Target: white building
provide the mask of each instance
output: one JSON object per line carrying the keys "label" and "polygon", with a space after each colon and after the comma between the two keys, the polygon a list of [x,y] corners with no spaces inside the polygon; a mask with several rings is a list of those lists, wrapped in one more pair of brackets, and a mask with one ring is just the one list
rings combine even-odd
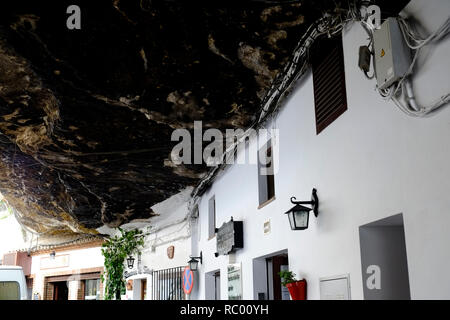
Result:
{"label": "white building", "polygon": [[[342,39],[344,63],[347,109],[317,135],[316,124],[313,73],[308,71],[297,85],[276,117],[265,126],[278,129],[278,137],[272,136],[273,151],[278,150],[278,170],[274,176],[274,190],[262,204],[259,198],[258,167],[252,164],[227,166],[199,200],[197,224],[192,233],[192,255],[203,253],[191,299],[229,299],[228,290],[237,290],[243,299],[257,299],[290,298],[280,286],[276,271],[287,267],[299,277],[307,280],[307,299],[335,298],[370,299],[399,297],[409,299],[450,299],[450,234],[448,230],[450,223],[450,106],[446,106],[428,118],[415,118],[402,113],[392,101],[384,101],[375,89],[376,79],[367,80],[358,67],[358,48],[367,44],[367,35],[359,23],[355,23],[343,30]],[[450,91],[450,41],[447,37],[438,43],[423,49],[420,54],[413,78],[414,89],[419,103],[429,104]],[[402,12],[417,19],[429,34],[439,28],[450,15],[449,0],[412,0]],[[317,219],[311,212],[307,230],[292,231],[286,213],[292,206],[290,197],[309,201],[313,187],[317,189],[320,206]],[[232,218],[243,223],[243,247],[228,255],[215,256],[217,238],[214,230]],[[241,268],[241,279],[228,282],[227,269],[230,264]],[[253,138],[246,150],[256,150],[257,141]],[[379,276],[381,287],[372,279]],[[238,159],[246,155],[242,152],[237,155]]]}
{"label": "white building", "polygon": [[0,213],[0,262],[5,265],[22,266],[26,279],[29,299],[42,300],[72,300],[103,299],[103,285],[100,281],[101,275],[104,271],[104,259],[101,253],[101,247],[103,240],[98,236],[56,235],[51,236],[34,234],[20,225],[14,214],[14,209],[10,207],[5,200],[1,198]]}
{"label": "white building", "polygon": [[[191,250],[191,232],[188,207],[192,187],[187,189],[152,207],[153,211],[158,215],[148,220],[134,221],[121,227],[126,230],[133,229],[139,229],[148,234],[145,238],[145,244],[140,255],[133,255],[134,261],[132,268],[126,267],[125,279],[127,283],[126,295],[122,296],[122,300],[181,300],[186,298],[182,286],[182,273],[188,261]],[[107,227],[99,228],[99,232],[108,232]]]}
{"label": "white building", "polygon": [[[101,275],[104,271],[104,259],[101,253],[101,246],[104,240],[93,236],[57,245],[43,245],[32,250],[29,256],[31,256],[31,265],[32,295],[29,299],[38,300],[102,300],[104,294],[103,285],[100,279]],[[23,254],[26,256],[26,252],[20,252]]]}

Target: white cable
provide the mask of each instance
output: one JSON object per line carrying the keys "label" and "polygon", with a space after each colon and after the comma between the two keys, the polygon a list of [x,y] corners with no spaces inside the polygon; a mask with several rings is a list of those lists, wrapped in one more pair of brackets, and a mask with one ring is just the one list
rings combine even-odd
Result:
{"label": "white cable", "polygon": [[393,96],[392,99],[399,109],[411,116],[418,117],[423,117],[428,116],[450,102],[450,92],[440,97],[440,99],[436,101],[431,105],[427,107],[422,107],[418,105],[416,101],[414,96],[412,87],[411,83],[408,78],[405,82],[404,87],[405,90],[403,90],[405,95],[406,105],[403,104],[397,97]]}
{"label": "white cable", "polygon": [[[406,43],[411,49],[416,50],[434,41],[438,41],[447,35],[450,31],[450,17],[446,20],[444,24],[437,30],[426,38],[424,40],[412,30],[406,20],[400,17],[398,20],[400,28],[404,37]],[[409,38],[417,43],[416,45],[409,43]]]}
{"label": "white cable", "polygon": [[394,97],[392,99],[399,109],[410,116],[417,117],[424,117],[429,116],[440,108],[446,104],[450,103],[450,93],[443,96],[437,101],[430,106],[431,107],[419,109],[419,111],[412,110],[408,107],[403,104],[398,98]]}
{"label": "white cable", "polygon": [[[390,86],[389,88],[382,90],[377,87],[379,94],[386,100],[392,100],[401,111],[410,116],[419,117],[424,117],[429,115],[441,107],[450,102],[450,92],[444,95],[430,106],[427,107],[419,106],[415,98],[410,78],[409,77],[413,74],[413,70],[421,48],[433,42],[439,41],[450,33],[450,17],[445,21],[443,25],[425,39],[421,38],[409,25],[405,19],[398,17],[399,26],[406,44],[411,49],[415,51],[412,61],[405,75],[399,79],[397,83]],[[403,94],[406,105],[398,98]],[[414,44],[410,42],[411,40]]]}

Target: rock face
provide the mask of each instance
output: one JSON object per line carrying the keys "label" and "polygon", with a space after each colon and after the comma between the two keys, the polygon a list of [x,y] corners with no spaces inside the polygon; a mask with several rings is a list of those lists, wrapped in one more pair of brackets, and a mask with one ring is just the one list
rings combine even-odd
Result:
{"label": "rock face", "polygon": [[[136,0],[56,1],[16,0],[0,6],[0,192],[19,213],[21,222],[33,230],[43,233],[95,233],[95,229],[105,224],[113,228],[136,218],[147,218],[156,214],[151,207],[188,186],[195,186],[208,169],[205,165],[176,167],[169,162],[171,150],[176,143],[171,141],[171,134],[176,127],[192,129],[194,120],[202,120],[205,127],[224,128],[245,128],[254,120],[265,93],[286,62],[307,24],[317,18],[321,11],[317,3],[270,3],[254,1],[240,3]],[[81,30],[70,30],[66,27],[67,7],[75,2],[81,10]]]}

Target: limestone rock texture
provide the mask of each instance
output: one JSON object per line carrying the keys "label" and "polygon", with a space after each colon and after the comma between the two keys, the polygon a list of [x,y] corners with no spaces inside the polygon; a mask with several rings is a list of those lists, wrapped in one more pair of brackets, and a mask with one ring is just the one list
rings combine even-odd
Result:
{"label": "limestone rock texture", "polygon": [[[173,130],[179,128],[193,129],[194,120],[202,121],[204,128],[246,128],[256,118],[265,94],[286,63],[306,27],[320,15],[323,7],[335,5],[335,1],[185,1],[115,0],[76,1],[14,0],[0,3],[0,192],[15,210],[22,225],[41,234],[94,234],[100,226],[116,227],[136,219],[145,219],[159,214],[150,208],[187,187],[195,187],[209,169],[205,164],[175,166],[170,161],[170,152],[177,141],[170,141]],[[81,8],[81,30],[70,30],[66,27],[67,7],[75,3]]]}

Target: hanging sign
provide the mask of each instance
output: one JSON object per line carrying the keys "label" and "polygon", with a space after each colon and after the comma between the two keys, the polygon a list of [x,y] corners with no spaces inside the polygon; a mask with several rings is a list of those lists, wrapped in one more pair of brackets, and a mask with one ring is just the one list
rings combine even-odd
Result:
{"label": "hanging sign", "polygon": [[123,275],[125,279],[126,279],[139,274],[153,274],[153,270],[150,270],[146,265],[145,267],[144,265],[143,270],[138,271],[138,270],[129,271],[125,271]]}
{"label": "hanging sign", "polygon": [[185,293],[186,294],[190,294],[194,285],[194,275],[192,271],[189,267],[185,267],[183,274],[182,281],[183,279],[183,289]]}
{"label": "hanging sign", "polygon": [[229,222],[223,224],[217,231],[216,239],[217,243],[217,251],[215,254],[216,257],[220,255],[226,255],[233,252],[237,249],[243,248],[243,221],[234,221],[232,216]]}

